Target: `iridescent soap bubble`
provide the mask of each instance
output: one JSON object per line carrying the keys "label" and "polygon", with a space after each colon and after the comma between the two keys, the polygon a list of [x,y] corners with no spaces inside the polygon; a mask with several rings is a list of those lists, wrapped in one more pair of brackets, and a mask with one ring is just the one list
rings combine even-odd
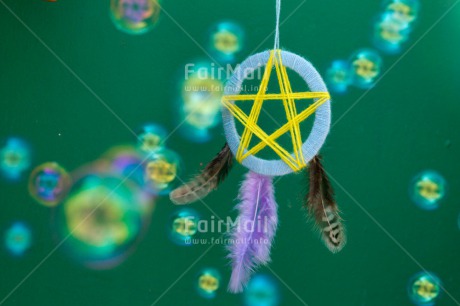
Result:
{"label": "iridescent soap bubble", "polygon": [[170,226],[168,230],[170,239],[175,243],[179,245],[191,245],[193,239],[197,233],[198,229],[198,223],[200,219],[198,212],[190,208],[182,208],[174,213],[170,219]]}
{"label": "iridescent soap bubble", "polygon": [[410,188],[410,196],[412,200],[416,205],[425,210],[433,210],[438,208],[440,202],[444,197],[446,193],[447,184],[444,178],[438,173],[434,171],[428,170],[417,174],[412,181]]}
{"label": "iridescent soap bubble", "polygon": [[222,63],[230,63],[235,61],[237,52],[240,52],[243,47],[244,41],[244,32],[242,28],[237,23],[230,21],[224,21],[215,25],[211,28],[209,42],[209,50],[213,57],[218,61]]}
{"label": "iridescent soap bubble", "polygon": [[110,173],[116,176],[122,177],[129,181],[135,182],[140,187],[144,189],[146,186],[144,179],[144,170],[145,166],[143,164],[146,159],[145,154],[132,145],[121,145],[119,146],[115,146],[106,151],[96,163],[92,165],[94,169],[98,169],[98,171]]}
{"label": "iridescent soap bubble", "polygon": [[382,60],[380,56],[376,51],[369,49],[362,49],[358,51],[352,57],[350,63],[351,63],[352,81],[354,85],[360,88],[367,89],[372,87],[379,76],[381,72],[382,66]]}
{"label": "iridescent soap bubble", "polygon": [[15,222],[7,229],[5,233],[4,240],[5,246],[8,252],[15,256],[19,256],[23,255],[26,250],[30,248],[32,241],[32,236],[30,228],[26,224],[22,222]]}
{"label": "iridescent soap bubble", "polygon": [[341,60],[336,60],[332,62],[331,67],[327,70],[326,79],[328,87],[331,91],[337,93],[341,94],[346,92],[348,87],[351,82],[351,78],[350,65],[347,61]]}
{"label": "iridescent soap bubble", "polygon": [[211,299],[215,297],[220,286],[221,282],[221,277],[219,272],[215,269],[210,268],[206,268],[201,271],[198,275],[196,288],[199,295],[205,298]]}
{"label": "iridescent soap bubble", "polygon": [[182,170],[182,163],[178,154],[171,150],[167,149],[163,149],[155,152],[145,163],[144,178],[147,188],[154,193],[161,195],[168,194],[175,183]]}
{"label": "iridescent soap bubble", "polygon": [[221,106],[221,100],[223,93],[224,85],[221,79],[225,77],[223,72],[214,68],[210,63],[202,62],[186,68],[186,75],[180,89],[181,95],[179,101],[179,121],[181,123],[181,134],[189,140],[197,142],[205,142],[211,139],[210,129],[216,126],[220,122],[221,116],[220,110]]}
{"label": "iridescent soap bubble", "polygon": [[47,162],[35,168],[32,172],[29,178],[29,183],[28,187],[30,195],[38,202],[43,205],[50,207],[55,206],[61,202],[66,196],[71,184],[71,180],[66,170],[58,164],[54,162]]}
{"label": "iridescent soap bubble", "polygon": [[117,28],[129,34],[142,34],[151,30],[158,21],[161,8],[158,0],[111,0],[111,16],[113,21]]}
{"label": "iridescent soap bubble", "polygon": [[375,47],[384,52],[391,54],[395,54],[401,51],[402,45],[404,43],[408,40],[410,31],[408,24],[400,21],[392,17],[393,16],[385,12],[381,17],[375,24],[374,39],[374,43]]}
{"label": "iridescent soap bubble", "polygon": [[3,147],[0,148],[0,173],[6,178],[10,180],[17,180],[21,178],[22,173],[30,167],[31,159],[31,154],[30,149],[27,143],[23,139],[12,137],[7,139]]}
{"label": "iridescent soap bubble", "polygon": [[416,305],[425,306],[429,306],[434,305],[436,301],[440,296],[442,284],[440,279],[434,274],[430,272],[420,272],[411,278],[408,284],[408,294],[411,301]]}
{"label": "iridescent soap bubble", "polygon": [[244,306],[273,306],[280,305],[280,294],[278,286],[275,280],[271,276],[262,274],[255,274],[250,280],[244,292]]}
{"label": "iridescent soap bubble", "polygon": [[419,14],[420,4],[419,0],[389,0],[384,3],[384,8],[386,12],[390,14],[393,19],[403,23],[409,24],[415,21]]}
{"label": "iridescent soap bubble", "polygon": [[155,151],[163,147],[166,136],[167,138],[167,133],[165,129],[159,125],[153,124],[145,124],[142,128],[140,133],[138,137],[138,145],[139,149],[146,153],[150,153]]}
{"label": "iridescent soap bubble", "polygon": [[71,192],[65,201],[59,207],[56,221],[59,231],[60,239],[66,238],[64,246],[69,255],[77,261],[90,268],[97,269],[108,269],[119,265],[134,249],[148,225],[149,216],[145,208],[148,204],[153,205],[150,198],[146,197],[136,184],[108,173],[89,173],[79,178],[73,186]]}

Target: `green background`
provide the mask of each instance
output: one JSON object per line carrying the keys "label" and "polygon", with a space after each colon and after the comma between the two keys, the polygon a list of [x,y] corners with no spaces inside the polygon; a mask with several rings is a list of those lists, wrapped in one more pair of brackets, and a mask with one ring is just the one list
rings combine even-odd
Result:
{"label": "green background", "polygon": [[[378,86],[362,97],[364,90],[353,89],[344,96],[333,96],[333,127],[322,152],[327,170],[336,181],[334,185],[348,231],[348,245],[338,254],[330,254],[311,228],[300,205],[306,182],[301,175],[285,177],[276,185],[280,224],[273,249],[271,268],[281,279],[282,305],[303,305],[291,290],[309,305],[411,305],[405,289],[408,279],[422,269],[415,261],[441,278],[447,291],[460,302],[460,232],[458,228],[460,171],[459,96],[460,76],[460,4],[424,35],[455,1],[422,1],[422,8],[408,47],[423,37],[405,56],[384,56],[384,70],[388,72]],[[246,45],[239,59],[272,46],[272,37],[254,50],[274,29],[274,1],[165,1],[158,26],[146,35],[131,36],[117,30],[109,17],[109,1],[80,0],[51,3],[43,1],[1,0],[0,8],[0,138],[16,135],[28,139],[34,150],[34,165],[53,160],[72,170],[99,157],[106,149],[117,144],[135,142],[135,138],[64,66],[52,53],[60,57],[130,128],[135,129],[146,122],[156,122],[173,131],[177,120],[174,107],[178,74],[189,61],[206,55],[178,26],[183,27],[200,45],[205,44],[209,27],[221,19],[234,19],[246,29]],[[175,208],[166,196],[158,199],[149,230],[135,252],[120,267],[107,271],[92,271],[75,264],[59,250],[47,257],[57,243],[52,239],[51,210],[32,202],[24,180],[17,184],[0,182],[1,230],[13,220],[26,220],[33,229],[34,245],[22,259],[11,258],[4,249],[0,254],[0,301],[15,288],[42,260],[46,259],[17,289],[3,305],[150,305],[173,284],[156,305],[241,305],[241,296],[229,294],[224,290],[230,271],[223,246],[215,246],[175,283],[177,279],[209,246],[179,247],[168,241],[166,225]],[[380,1],[356,0],[315,1],[285,0],[282,5],[282,19],[301,6],[281,28],[281,46],[306,57],[323,73],[333,59],[347,58],[357,49],[370,46],[372,23],[381,8]],[[408,187],[412,177],[423,169],[435,169],[444,175],[449,187],[447,197],[438,210],[429,212],[418,208],[409,201]],[[182,156],[185,165],[184,176],[192,175],[217,152],[224,140],[220,126],[213,141],[199,145],[189,142],[176,133],[169,138],[168,145]],[[227,181],[205,201],[220,217],[235,216],[233,209],[240,179],[246,170],[236,165]],[[200,298],[193,289],[196,275],[203,266],[221,270],[224,284],[213,301]],[[3,2],[48,46],[50,51],[8,11]],[[443,293],[438,305],[458,305],[447,294]],[[193,205],[206,219],[212,214],[200,203]],[[379,222],[381,229],[360,206]],[[341,121],[335,121],[353,106]],[[272,273],[264,267],[261,272]]]}

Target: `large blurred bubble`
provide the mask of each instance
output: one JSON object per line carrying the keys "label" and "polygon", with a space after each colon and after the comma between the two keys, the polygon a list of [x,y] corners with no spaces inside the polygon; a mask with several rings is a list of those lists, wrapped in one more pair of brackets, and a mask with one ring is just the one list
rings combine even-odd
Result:
{"label": "large blurred bubble", "polygon": [[159,0],[111,0],[111,16],[113,21],[117,28],[128,34],[142,34],[151,30],[158,21],[160,10]]}
{"label": "large blurred bubble", "polygon": [[107,269],[117,266],[133,251],[143,232],[147,227],[153,207],[152,197],[147,194],[132,180],[107,172],[82,172],[76,180],[67,199],[57,209],[57,220],[59,239],[66,239],[64,245],[68,254],[77,261],[90,268],[99,269]]}
{"label": "large blurred bubble", "polygon": [[20,179],[23,172],[29,168],[31,163],[31,154],[29,145],[23,140],[15,137],[12,137],[7,139],[5,143],[0,147],[0,172],[6,179],[15,181]]}
{"label": "large blurred bubble", "polygon": [[47,162],[35,168],[32,172],[29,178],[29,184],[28,186],[30,195],[40,204],[50,207],[59,204],[66,196],[71,184],[71,180],[66,170],[58,164],[54,162]]}

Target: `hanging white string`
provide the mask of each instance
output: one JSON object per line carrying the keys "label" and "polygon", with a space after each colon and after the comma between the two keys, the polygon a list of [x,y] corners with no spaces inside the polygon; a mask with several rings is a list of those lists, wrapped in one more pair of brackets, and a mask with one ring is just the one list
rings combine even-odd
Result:
{"label": "hanging white string", "polygon": [[276,22],[275,35],[274,50],[280,49],[279,48],[279,24],[280,16],[281,4],[281,0],[276,0]]}

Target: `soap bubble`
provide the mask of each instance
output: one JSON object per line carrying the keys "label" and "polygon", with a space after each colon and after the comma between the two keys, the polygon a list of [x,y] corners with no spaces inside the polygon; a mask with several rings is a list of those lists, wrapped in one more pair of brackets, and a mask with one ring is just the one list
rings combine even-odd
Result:
{"label": "soap bubble", "polygon": [[0,173],[6,178],[10,180],[17,180],[21,178],[22,173],[30,167],[31,157],[30,148],[24,140],[15,137],[11,137],[6,140],[5,145],[0,148]]}
{"label": "soap bubble", "polygon": [[182,163],[178,154],[171,150],[167,149],[163,149],[156,152],[145,162],[144,179],[147,185],[147,188],[155,194],[159,194],[161,195],[168,194],[171,189],[174,185],[178,176],[182,170]]}
{"label": "soap bubble", "polygon": [[152,199],[139,189],[137,185],[132,182],[109,173],[86,173],[76,180],[68,197],[58,208],[56,223],[60,239],[65,239],[64,247],[70,256],[87,267],[94,269],[109,269],[115,267],[125,260],[127,256],[133,252],[143,233],[147,227],[153,205]]}
{"label": "soap bubble", "polygon": [[111,0],[111,16],[114,23],[118,29],[129,34],[142,34],[147,32],[152,29],[154,25],[158,22],[161,7],[158,0]]}
{"label": "soap bubble", "polygon": [[218,61],[222,63],[230,63],[235,61],[236,55],[243,48],[244,40],[244,31],[239,25],[234,22],[228,21],[224,21],[218,23],[212,27],[210,33],[209,46],[209,50],[212,56]]}
{"label": "soap bubble", "polygon": [[444,178],[438,173],[434,171],[428,170],[422,172],[415,176],[411,183],[410,190],[410,196],[412,200],[416,205],[425,210],[433,210],[438,208],[440,202],[444,197],[446,193],[447,184]]}
{"label": "soap bubble", "polygon": [[408,24],[397,20],[387,13],[382,15],[380,19],[375,23],[374,44],[378,49],[389,54],[395,54],[400,52],[403,44],[408,40],[410,31]]}
{"label": "soap bubble", "polygon": [[255,274],[250,280],[244,292],[244,306],[273,306],[280,305],[280,295],[278,286],[275,280],[271,277],[267,275],[261,274]]}
{"label": "soap bubble", "polygon": [[327,75],[326,77],[328,88],[333,92],[341,94],[346,92],[349,85],[350,85],[351,81],[350,65],[347,61],[341,60],[336,60],[332,62],[331,67],[327,71]]}
{"label": "soap bubble", "polygon": [[429,306],[434,305],[436,301],[440,296],[442,284],[439,278],[435,274],[431,273],[424,272],[420,272],[411,278],[408,284],[408,294],[410,299],[415,305],[420,306]]}
{"label": "soap bubble", "polygon": [[384,7],[385,11],[390,14],[391,18],[402,23],[406,23],[409,24],[414,22],[418,16],[420,5],[419,0],[389,0],[385,2]]}
{"label": "soap bubble", "polygon": [[6,249],[14,256],[19,256],[23,255],[26,250],[30,248],[32,240],[32,235],[29,227],[25,223],[21,222],[15,222],[8,228],[5,234],[4,241]]}
{"label": "soap bubble", "polygon": [[220,108],[221,110],[221,99],[223,94],[224,84],[220,79],[225,77],[222,72],[209,63],[203,62],[187,68],[185,79],[181,85],[181,95],[179,101],[179,120],[181,123],[181,134],[189,140],[201,143],[211,140],[210,129],[214,127],[220,123],[221,117]]}
{"label": "soap bubble", "polygon": [[167,138],[167,133],[165,129],[159,125],[153,124],[147,124],[142,127],[141,132],[139,135],[139,143],[138,145],[141,150],[146,153],[150,153],[155,151],[163,147],[166,136]]}
{"label": "soap bubble", "polygon": [[29,178],[29,183],[28,187],[30,195],[38,202],[43,205],[50,207],[55,206],[61,202],[66,196],[71,184],[71,180],[66,170],[56,163],[54,162],[47,162],[35,168],[32,172]]}
{"label": "soap bubble", "polygon": [[127,180],[134,182],[141,188],[145,189],[144,172],[145,167],[143,164],[146,159],[145,154],[133,146],[131,145],[119,145],[111,148],[102,155],[101,159],[96,162],[93,168],[103,172],[107,172],[126,179]]}
{"label": "soap bubble", "polygon": [[363,49],[358,51],[357,51],[351,60],[351,64],[352,80],[354,85],[360,88],[367,89],[372,87],[379,76],[382,68],[382,60],[379,54],[373,50],[367,49]]}
{"label": "soap bubble", "polygon": [[221,281],[221,277],[219,272],[215,269],[210,268],[206,268],[201,271],[198,276],[197,283],[197,291],[200,296],[210,299],[215,297],[220,286]]}
{"label": "soap bubble", "polygon": [[174,213],[170,221],[170,227],[168,231],[171,240],[175,243],[179,245],[191,245],[191,239],[194,238],[198,230],[198,223],[200,219],[198,212],[190,208],[182,208]]}

